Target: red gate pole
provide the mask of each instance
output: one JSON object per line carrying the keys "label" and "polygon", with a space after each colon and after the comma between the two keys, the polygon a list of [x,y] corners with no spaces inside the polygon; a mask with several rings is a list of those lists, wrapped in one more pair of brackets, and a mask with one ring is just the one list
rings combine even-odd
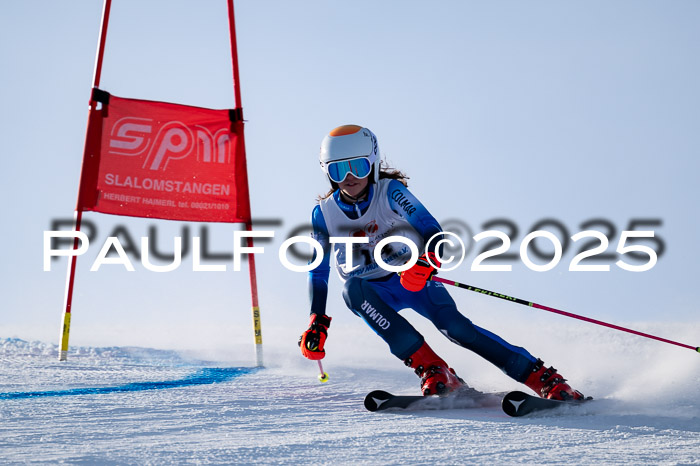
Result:
{"label": "red gate pole", "polygon": [[[64,306],[58,355],[59,361],[66,361],[69,344],[69,339],[73,293],[74,287],[77,256],[73,254],[68,263],[68,267],[66,285],[64,300]],[[102,65],[109,17],[111,6],[111,0],[105,0],[103,8],[102,22],[94,71],[93,88],[98,87],[100,82]],[[74,231],[79,232],[81,227],[83,208],[81,195],[82,189],[81,183],[83,178],[82,172],[85,168],[83,164],[80,178],[77,201],[74,216]],[[96,110],[96,103],[92,98],[92,89],[91,94],[89,110],[89,115]],[[76,237],[73,244],[73,250],[78,250],[80,240]],[[84,151],[88,151],[88,132],[86,129],[86,139]],[[90,118],[88,118],[88,129],[89,127]]]}
{"label": "red gate pole", "polygon": [[[260,313],[258,298],[257,277],[255,263],[255,254],[246,255],[248,259],[252,304],[252,310],[256,363],[258,367],[263,367],[263,358],[262,335]],[[230,34],[233,74],[233,83],[236,111],[239,118],[243,121],[242,105],[240,83],[235,25],[235,20],[233,0],[228,0],[228,11]],[[248,212],[250,212],[250,202],[248,176],[246,172],[245,183],[246,183],[245,190],[248,194],[246,201],[248,205]],[[245,223],[245,231],[252,231],[252,222],[250,216]],[[241,145],[244,151],[244,160],[246,160],[244,130],[239,136],[242,140]],[[253,237],[247,237],[247,248],[253,248]]]}

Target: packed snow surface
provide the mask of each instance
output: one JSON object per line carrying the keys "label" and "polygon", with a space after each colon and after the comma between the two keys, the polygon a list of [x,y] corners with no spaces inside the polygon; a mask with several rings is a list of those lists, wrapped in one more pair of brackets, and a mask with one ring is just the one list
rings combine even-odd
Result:
{"label": "packed snow surface", "polygon": [[670,383],[659,382],[661,393],[644,390],[640,399],[623,386],[597,397],[595,402],[563,411],[509,419],[498,407],[442,410],[367,412],[361,403],[368,390],[380,389],[407,394],[417,392],[416,376],[399,365],[375,369],[353,364],[326,363],[331,380],[323,385],[317,381],[314,363],[297,358],[264,368],[234,366],[197,359],[184,352],[128,347],[73,347],[68,362],[58,362],[56,345],[14,339],[0,339],[0,463],[107,463],[156,464],[169,463],[396,464],[509,464],[516,463],[623,464],[700,464],[700,410],[696,396],[699,360]]}

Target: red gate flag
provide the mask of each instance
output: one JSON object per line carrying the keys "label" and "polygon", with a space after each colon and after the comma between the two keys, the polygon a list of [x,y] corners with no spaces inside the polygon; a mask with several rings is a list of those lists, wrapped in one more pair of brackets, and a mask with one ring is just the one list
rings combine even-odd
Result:
{"label": "red gate flag", "polygon": [[250,208],[241,112],[234,110],[217,110],[153,101],[119,98],[95,87],[92,99],[102,105],[90,111],[78,205],[78,209],[118,215],[188,221],[246,223],[250,221]]}

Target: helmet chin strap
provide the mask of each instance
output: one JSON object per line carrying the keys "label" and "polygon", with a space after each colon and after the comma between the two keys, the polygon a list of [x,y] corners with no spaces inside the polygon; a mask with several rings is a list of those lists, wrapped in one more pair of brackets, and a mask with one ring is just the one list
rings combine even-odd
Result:
{"label": "helmet chin strap", "polygon": [[364,189],[355,197],[351,196],[343,191],[341,188],[340,193],[341,199],[345,202],[354,204],[366,198],[368,194],[370,186],[369,182]]}

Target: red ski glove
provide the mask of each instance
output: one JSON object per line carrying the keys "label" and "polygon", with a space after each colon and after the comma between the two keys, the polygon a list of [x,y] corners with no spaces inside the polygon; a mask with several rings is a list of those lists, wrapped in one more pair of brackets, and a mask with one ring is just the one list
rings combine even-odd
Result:
{"label": "red ski glove", "polygon": [[409,291],[417,292],[424,288],[428,280],[437,273],[437,269],[430,264],[427,259],[429,257],[431,262],[440,268],[440,264],[435,253],[429,251],[429,253],[421,255],[416,264],[407,270],[401,273],[400,284]]}
{"label": "red ski glove", "polygon": [[324,345],[327,337],[327,331],[332,319],[331,317],[324,315],[311,314],[310,324],[308,329],[300,336],[299,343],[302,355],[308,359],[313,360],[319,360],[325,357]]}

